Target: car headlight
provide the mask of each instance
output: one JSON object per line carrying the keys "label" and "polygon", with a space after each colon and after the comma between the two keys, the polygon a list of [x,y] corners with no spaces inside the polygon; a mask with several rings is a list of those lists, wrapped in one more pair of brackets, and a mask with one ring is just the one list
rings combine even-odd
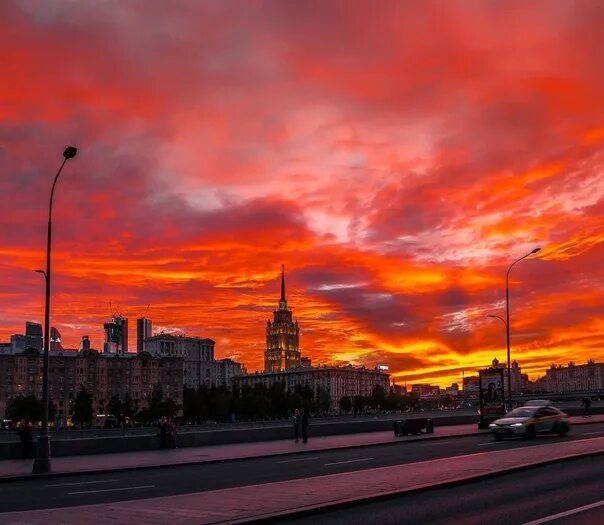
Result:
{"label": "car headlight", "polygon": [[493,423],[489,424],[490,429],[491,428],[499,426],[498,425],[494,423]]}
{"label": "car headlight", "polygon": [[510,426],[514,427],[518,427],[523,426],[523,423],[515,423]]}

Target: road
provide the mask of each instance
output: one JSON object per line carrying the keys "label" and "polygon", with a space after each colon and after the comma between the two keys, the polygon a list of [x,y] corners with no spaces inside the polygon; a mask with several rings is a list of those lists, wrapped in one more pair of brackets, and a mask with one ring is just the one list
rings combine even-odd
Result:
{"label": "road", "polygon": [[359,503],[349,507],[302,518],[287,520],[288,525],[306,525],[326,523],[333,525],[382,525],[431,524],[439,525],[512,524],[524,524],[536,521],[533,525],[545,524],[558,525],[591,525],[604,523],[604,483],[601,476],[604,471],[604,457],[598,456],[538,467],[529,470],[503,475],[490,479],[467,483],[455,487],[429,490],[369,503]]}
{"label": "road", "polygon": [[518,440],[494,441],[486,434],[390,444],[350,449],[343,449],[192,465],[185,465],[146,469],[0,483],[0,499],[3,511],[13,511],[83,505],[180,494],[288,480],[416,462],[432,459],[522,447],[537,447],[544,444],[604,436],[604,424],[591,424],[574,427],[571,434],[564,438],[553,436],[541,436],[533,441]]}

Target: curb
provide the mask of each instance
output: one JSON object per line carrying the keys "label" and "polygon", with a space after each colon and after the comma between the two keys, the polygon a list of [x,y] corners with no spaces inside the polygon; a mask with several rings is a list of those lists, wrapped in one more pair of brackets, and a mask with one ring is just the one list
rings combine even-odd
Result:
{"label": "curb", "polygon": [[[243,457],[209,460],[200,460],[177,463],[169,463],[157,465],[149,465],[118,467],[107,469],[97,469],[74,471],[65,471],[36,474],[22,474],[14,476],[0,476],[0,484],[12,482],[25,481],[37,479],[46,479],[68,477],[83,475],[92,475],[102,473],[107,473],[168,468],[183,467],[194,465],[209,464],[256,459],[270,457],[277,457],[324,452],[348,449],[358,449],[376,446],[387,446],[424,441],[429,441],[443,439],[453,439],[479,435],[488,435],[488,430],[477,430],[470,433],[444,436],[414,437],[408,439],[386,442],[366,443],[348,446],[330,447],[312,450],[303,450]],[[572,425],[603,424],[603,421],[586,421],[578,423]]]}
{"label": "curb", "polygon": [[377,493],[359,497],[314,505],[288,511],[235,520],[220,522],[234,525],[258,523],[278,523],[291,519],[319,515],[324,512],[329,512],[340,509],[350,508],[364,504],[395,499],[403,495],[418,493],[423,491],[450,488],[478,481],[494,478],[503,475],[510,474],[552,464],[567,462],[582,458],[604,456],[604,450],[580,453],[542,461],[530,463],[483,474],[458,477],[447,481],[421,485],[403,489],[396,489],[392,491]]}

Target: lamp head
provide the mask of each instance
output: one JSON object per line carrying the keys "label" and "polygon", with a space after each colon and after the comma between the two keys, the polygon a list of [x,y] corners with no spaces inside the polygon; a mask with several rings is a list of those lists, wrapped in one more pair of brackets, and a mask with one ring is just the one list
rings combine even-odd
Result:
{"label": "lamp head", "polygon": [[35,270],[36,274],[37,273],[45,274],[45,271],[40,269]]}
{"label": "lamp head", "polygon": [[540,247],[533,249],[531,252],[531,254],[534,254],[540,251],[542,249]]}
{"label": "lamp head", "polygon": [[63,155],[66,159],[71,159],[75,157],[77,153],[77,148],[72,146],[69,146],[64,150]]}

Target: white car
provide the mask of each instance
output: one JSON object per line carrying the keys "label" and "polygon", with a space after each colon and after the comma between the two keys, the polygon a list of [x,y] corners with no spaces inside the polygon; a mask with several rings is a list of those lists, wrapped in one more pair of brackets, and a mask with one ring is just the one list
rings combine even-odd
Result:
{"label": "white car", "polygon": [[496,441],[509,436],[520,436],[531,439],[542,433],[556,433],[561,436],[566,435],[570,429],[570,424],[568,419],[568,415],[564,413],[552,406],[534,405],[529,405],[514,409],[503,417],[495,421],[488,426]]}

